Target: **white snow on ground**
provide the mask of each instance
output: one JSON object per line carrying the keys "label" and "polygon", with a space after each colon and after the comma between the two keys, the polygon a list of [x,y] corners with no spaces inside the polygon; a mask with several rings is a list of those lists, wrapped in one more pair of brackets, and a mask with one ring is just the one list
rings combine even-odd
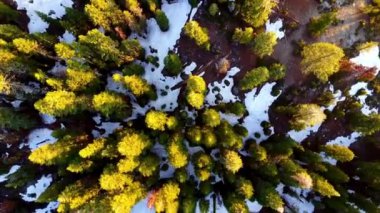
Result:
{"label": "white snow on ground", "polygon": [[314,212],[314,205],[313,203],[306,200],[305,197],[307,197],[310,192],[310,190],[304,190],[299,188],[291,187],[293,190],[298,196],[298,198],[296,197],[291,196],[288,194],[281,194],[281,196],[289,205],[291,207],[297,212],[304,213],[310,213]]}
{"label": "white snow on ground", "polygon": [[247,199],[247,203],[246,201],[249,211],[250,212],[258,212],[264,207],[256,201],[253,202],[248,200]]}
{"label": "white snow on ground", "polygon": [[99,125],[95,127],[98,129],[104,130],[104,133],[102,134],[98,131],[97,130],[93,130],[92,133],[93,137],[97,138],[100,137],[107,137],[111,134],[117,129],[121,127],[120,123],[118,122],[103,122]]}
{"label": "white snow on ground", "polygon": [[[148,33],[145,38],[140,36],[135,35],[145,49],[147,53],[150,53],[150,48],[156,49],[158,52],[152,55],[159,57],[159,67],[157,68],[150,64],[145,64],[145,73],[144,78],[150,83],[155,85],[158,95],[158,99],[149,103],[145,108],[144,106],[145,111],[152,107],[156,109],[161,109],[165,111],[173,111],[178,105],[177,101],[180,89],[172,90],[170,89],[183,80],[179,76],[175,77],[166,77],[161,73],[164,66],[163,60],[171,48],[172,50],[180,36],[182,29],[186,22],[191,9],[191,7],[187,0],[180,0],[169,5],[169,2],[164,1],[161,9],[167,16],[170,21],[170,27],[168,32],[162,32],[157,24],[155,19],[152,18],[147,21],[147,29]],[[168,95],[161,95],[162,91],[167,91]],[[195,14],[197,8],[194,8],[191,17]]]}
{"label": "white snow on ground", "polygon": [[[371,68],[372,67],[377,67],[377,73],[380,69],[379,47],[380,46],[374,46],[360,51],[359,55],[357,57],[350,59],[351,62],[367,67]],[[364,114],[368,115],[373,112],[375,113],[378,112],[378,109],[372,109],[365,103],[365,99],[370,95],[372,95],[373,91],[368,89],[368,83],[363,82],[359,82],[352,86],[350,90],[350,95],[355,95],[359,89],[366,89],[367,95],[363,95],[358,97],[360,101],[363,106],[362,111]]]}
{"label": "white snow on ground", "polygon": [[[151,209],[147,208],[148,204],[148,202],[147,198],[145,199],[144,199],[139,202],[132,208],[131,213],[155,213],[155,212],[154,208]],[[140,210],[144,209],[144,211],[142,211]]]}
{"label": "white snow on ground", "polygon": [[217,95],[219,94],[224,98],[220,101],[226,103],[232,102],[239,101],[239,98],[232,93],[232,89],[234,85],[234,81],[233,77],[241,70],[237,67],[233,67],[230,71],[228,71],[226,76],[219,82],[213,82],[208,85],[208,93],[205,99],[208,104],[212,106],[216,105]]}
{"label": "white snow on ground", "polygon": [[380,67],[379,48],[379,46],[374,46],[360,51],[359,55],[357,57],[350,59],[351,62],[367,67],[371,68],[372,67],[376,67],[379,72]]}
{"label": "white snow on ground", "polygon": [[311,133],[315,132],[319,132],[318,131],[321,125],[320,124],[312,127],[309,127],[301,131],[292,130],[288,132],[288,135],[294,140],[300,143],[301,142],[308,137]]}
{"label": "white snow on ground", "polygon": [[6,174],[0,175],[0,183],[4,182],[6,181],[8,176],[16,172],[21,166],[17,165],[13,165],[10,169],[8,173]]}
{"label": "white snow on ground", "polygon": [[351,96],[355,96],[360,89],[364,89],[366,93],[365,95],[361,95],[357,97],[362,105],[362,109],[361,110],[363,114],[368,115],[372,113],[377,113],[378,111],[378,109],[374,108],[372,108],[368,105],[367,105],[365,101],[367,97],[372,95],[373,94],[373,90],[368,89],[368,83],[364,82],[358,82],[351,87],[349,93]]}
{"label": "white snow on ground", "polygon": [[285,37],[285,31],[281,31],[281,28],[283,28],[283,22],[280,18],[279,20],[275,21],[277,22],[271,23],[269,20],[267,21],[265,27],[266,25],[266,31],[269,32],[274,32],[279,40],[280,39],[281,39]]}
{"label": "white snow on ground", "polygon": [[241,118],[233,114],[228,114],[220,112],[219,112],[221,119],[223,119],[227,121],[232,125],[235,125],[239,123],[239,121],[237,121]]}
{"label": "white snow on ground", "polygon": [[257,132],[261,134],[260,138],[256,139],[259,142],[264,140],[268,138],[268,136],[264,135],[263,129],[260,125],[262,121],[268,121],[269,119],[268,112],[269,108],[272,104],[279,96],[275,97],[271,95],[272,88],[274,87],[276,83],[266,83],[261,89],[258,95],[256,95],[257,89],[256,88],[250,92],[246,93],[246,97],[244,103],[246,107],[249,114],[248,116],[244,118],[243,126],[248,130],[250,136]]}
{"label": "white snow on ground", "polygon": [[21,149],[24,145],[27,145],[30,149],[32,151],[37,148],[44,144],[50,143],[51,144],[56,142],[58,140],[52,136],[51,135],[53,131],[47,128],[39,128],[41,129],[36,129],[29,133],[28,137],[27,138],[27,142],[26,144],[22,143],[19,148]]}
{"label": "white snow on ground", "polygon": [[21,104],[23,101],[19,100],[14,100],[16,101],[12,101],[11,104],[14,108],[19,108]]}
{"label": "white snow on ground", "polygon": [[337,106],[338,102],[341,102],[345,100],[346,98],[347,97],[343,96],[342,91],[338,90],[335,90],[333,85],[330,85],[329,90],[333,93],[334,97],[334,103],[327,107],[327,108],[329,111],[333,111],[336,106]]}
{"label": "white snow on ground", "polygon": [[65,75],[67,68],[67,67],[63,65],[59,62],[56,62],[54,66],[48,71],[48,73],[53,74],[53,75],[58,77],[63,76]]}
{"label": "white snow on ground", "polygon": [[361,136],[360,133],[356,132],[352,132],[349,136],[340,136],[334,139],[327,142],[327,145],[332,145],[336,144],[337,145],[341,145],[347,147],[349,147],[352,143],[356,142],[357,139]]}
{"label": "white snow on ground", "polygon": [[70,44],[72,43],[76,40],[75,36],[71,33],[67,31],[65,31],[65,32],[60,38],[59,36],[59,41],[62,42],[64,42]]}
{"label": "white snow on ground", "polygon": [[34,201],[46,190],[51,183],[52,182],[52,178],[51,174],[47,175],[43,175],[37,182],[37,183],[28,187],[25,194],[21,193],[20,194],[23,200],[30,202]]}
{"label": "white snow on ground", "polygon": [[44,124],[52,124],[56,122],[56,118],[53,116],[52,116],[45,114],[40,113],[40,115]]}
{"label": "white snow on ground", "polygon": [[55,212],[54,210],[58,208],[59,204],[59,202],[50,202],[45,208],[41,209],[37,209],[36,208],[35,213],[50,213]]}
{"label": "white snow on ground", "polygon": [[48,23],[46,23],[37,15],[36,11],[38,11],[48,15],[52,18],[61,18],[65,13],[65,7],[72,7],[73,3],[72,0],[32,0],[34,1],[26,0],[14,0],[17,4],[17,10],[25,10],[30,19],[28,26],[30,33],[41,32],[45,32],[48,27]]}

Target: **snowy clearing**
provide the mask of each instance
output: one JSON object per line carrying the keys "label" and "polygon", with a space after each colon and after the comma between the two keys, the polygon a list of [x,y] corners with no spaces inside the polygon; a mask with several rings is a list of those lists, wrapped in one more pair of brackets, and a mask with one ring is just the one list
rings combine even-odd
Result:
{"label": "snowy clearing", "polygon": [[25,0],[14,0],[17,4],[17,10],[26,10],[27,15],[30,19],[28,26],[30,33],[41,32],[45,32],[48,27],[48,23],[46,23],[37,15],[36,11],[42,12],[50,17],[55,19],[60,18],[65,14],[65,7],[72,7],[73,3],[72,0],[35,0],[31,1]]}
{"label": "snowy clearing", "polygon": [[279,96],[279,95],[275,97],[271,95],[272,88],[274,87],[276,83],[266,83],[261,89],[258,95],[256,96],[257,88],[250,92],[246,93],[246,97],[244,101],[246,107],[249,114],[248,116],[244,118],[243,126],[248,130],[250,137],[255,133],[259,133],[261,135],[259,139],[258,137],[256,141],[260,142],[268,138],[269,136],[264,135],[263,129],[260,124],[264,121],[268,121],[269,119],[268,112],[269,108],[272,104]]}

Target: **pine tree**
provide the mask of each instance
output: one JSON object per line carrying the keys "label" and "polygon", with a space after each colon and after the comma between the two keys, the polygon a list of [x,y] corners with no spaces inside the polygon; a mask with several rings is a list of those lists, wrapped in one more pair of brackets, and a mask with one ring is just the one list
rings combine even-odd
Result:
{"label": "pine tree", "polygon": [[236,183],[236,191],[238,194],[246,199],[250,199],[252,198],[254,193],[254,189],[252,184],[250,180],[245,179],[245,178],[242,177],[238,179]]}
{"label": "pine tree", "polygon": [[329,156],[341,162],[348,162],[352,160],[355,156],[355,154],[348,148],[344,146],[333,144],[335,145],[326,145],[322,147],[322,151],[323,151]]}
{"label": "pine tree", "polygon": [[4,3],[2,2],[0,2],[0,20],[11,21],[16,21],[19,17],[19,13],[15,10],[10,7]]}
{"label": "pine tree", "polygon": [[249,0],[244,0],[242,3],[240,13],[241,16],[243,21],[255,28],[262,26],[268,19],[273,7],[277,6],[276,5],[275,1],[269,0],[255,0],[257,1]]}
{"label": "pine tree", "polygon": [[39,44],[35,41],[30,39],[18,38],[16,39],[14,39],[12,43],[19,52],[26,54],[36,54],[40,52],[41,50]]}
{"label": "pine tree", "polygon": [[157,156],[153,154],[149,154],[149,155],[143,157],[141,161],[139,168],[138,166],[138,171],[145,177],[149,177],[155,175],[159,175],[155,173],[158,171],[159,166],[160,162],[160,158]]}
{"label": "pine tree", "polygon": [[165,126],[168,118],[166,113],[160,111],[156,111],[152,110],[146,114],[145,121],[147,127],[154,130],[163,131],[165,130]]}
{"label": "pine tree", "polygon": [[256,37],[254,39],[253,51],[261,58],[265,56],[268,56],[272,54],[274,50],[274,47],[277,43],[277,38],[275,33],[273,32],[263,32],[256,35]]}
{"label": "pine tree", "polygon": [[212,127],[216,127],[220,124],[221,120],[219,113],[216,110],[212,109],[207,109],[203,112],[202,116],[202,120],[204,124],[204,125]]}
{"label": "pine tree", "polygon": [[35,108],[42,113],[43,113],[54,116],[63,116],[72,115],[82,111],[81,103],[81,99],[74,94],[73,92],[63,91],[54,91],[52,92],[48,92],[44,98],[37,101],[34,105]]}
{"label": "pine tree", "polygon": [[213,161],[211,157],[209,155],[202,152],[198,152],[194,154],[193,153],[192,159],[195,170],[195,172],[200,181],[204,181],[208,180],[211,176],[211,174],[213,167]]}
{"label": "pine tree", "polygon": [[164,12],[160,10],[156,10],[155,14],[155,18],[161,30],[161,31],[165,32],[169,30],[169,20]]}
{"label": "pine tree", "polygon": [[105,190],[110,191],[122,190],[133,182],[133,176],[126,174],[120,173],[112,166],[108,166],[103,169],[103,173],[100,175],[99,182],[101,188]]}
{"label": "pine tree", "polygon": [[302,72],[307,75],[312,74],[316,76],[320,81],[327,82],[329,77],[333,74],[339,71],[340,66],[340,62],[345,55],[343,50],[339,47],[331,43],[319,42],[320,43],[315,43],[308,45],[304,47],[301,54],[303,58],[301,64],[302,68]]}
{"label": "pine tree", "polygon": [[126,157],[128,158],[121,159],[117,164],[117,165],[119,172],[131,172],[135,170],[140,164],[140,161],[135,157]]}
{"label": "pine tree", "polygon": [[209,6],[208,11],[211,16],[216,16],[220,11],[217,3],[213,3]]}
{"label": "pine tree", "polygon": [[0,38],[4,39],[6,41],[11,41],[15,38],[22,38],[28,35],[15,25],[7,24],[0,24]]}
{"label": "pine tree", "polygon": [[65,81],[67,88],[71,91],[77,92],[82,91],[93,91],[98,88],[99,88],[99,83],[100,81],[98,77],[94,72],[90,70],[80,69],[76,69],[68,68],[66,71],[66,77]]}
{"label": "pine tree", "polygon": [[28,158],[32,162],[41,165],[59,165],[67,163],[78,151],[80,142],[84,142],[88,141],[88,137],[85,135],[77,136],[73,136],[67,135],[53,144],[45,144],[32,151]]}
{"label": "pine tree", "polygon": [[284,203],[281,198],[280,196],[273,186],[269,183],[264,181],[260,181],[257,185],[256,187],[257,195],[257,199],[260,204],[266,207],[268,207],[279,212],[284,212]]}
{"label": "pine tree", "polygon": [[131,113],[130,107],[124,97],[117,93],[108,91],[104,91],[94,96],[92,102],[94,109],[99,112],[103,115],[109,118],[112,117],[119,119],[127,118]]}
{"label": "pine tree", "polygon": [[243,29],[241,28],[235,28],[234,33],[232,39],[235,42],[242,44],[249,44],[253,42],[254,36],[254,32],[253,28],[249,27]]}
{"label": "pine tree", "polygon": [[58,200],[60,203],[58,208],[58,212],[65,212],[68,205],[69,209],[73,210],[83,205],[88,201],[97,196],[100,190],[99,186],[96,184],[92,184],[89,182],[84,181],[86,180],[79,180],[74,183],[66,187],[60,194],[58,198]]}
{"label": "pine tree", "polygon": [[144,199],[147,194],[146,189],[143,184],[139,183],[141,182],[135,182],[129,186],[119,194],[114,195],[111,202],[111,205],[113,212],[118,213],[130,212],[133,206],[142,199]]}
{"label": "pine tree", "polygon": [[357,162],[356,167],[357,165],[355,173],[356,174],[360,177],[360,181],[366,183],[369,187],[374,189],[376,190],[380,190],[380,163],[379,161],[369,162],[362,161],[358,163]]}
{"label": "pine tree", "polygon": [[228,212],[235,213],[248,213],[249,211],[248,207],[244,199],[242,199],[236,195],[234,194],[230,194],[232,195],[226,195],[228,196],[224,199],[223,199],[225,204],[228,211]]}
{"label": "pine tree", "polygon": [[85,158],[89,158],[93,157],[97,155],[104,149],[107,142],[107,139],[103,138],[96,138],[98,139],[94,139],[92,143],[90,143],[85,147],[79,151],[79,153],[80,157]]}
{"label": "pine tree", "polygon": [[379,131],[380,131],[380,114],[375,114],[365,115],[359,112],[360,113],[353,113],[349,115],[349,119],[350,123],[349,127],[354,131],[360,132],[361,134],[366,135],[371,135]]}
{"label": "pine tree", "polygon": [[206,28],[202,28],[197,21],[189,21],[184,27],[184,31],[185,35],[186,35],[193,40],[194,40],[197,45],[207,50],[210,50],[211,44],[210,45],[210,40],[207,29]]}
{"label": "pine tree", "polygon": [[111,38],[107,36],[102,33],[97,29],[92,30],[88,31],[86,35],[81,35],[77,38],[79,38],[79,43],[74,43],[74,46],[79,57],[84,58],[91,63],[95,63],[97,65],[101,68],[105,68],[108,62],[112,62],[119,66],[125,62],[126,62],[123,53],[119,49],[119,43]]}
{"label": "pine tree", "polygon": [[245,76],[241,80],[239,85],[241,90],[251,90],[260,85],[268,81],[270,76],[269,71],[266,67],[258,67],[246,73]]}
{"label": "pine tree", "polygon": [[291,120],[290,121],[291,128],[296,129],[294,130],[300,131],[308,127],[311,127],[315,125],[321,124],[326,118],[326,116],[323,111],[318,105],[314,104],[301,104],[297,106],[296,107],[296,113],[294,114],[293,115]]}
{"label": "pine tree", "polygon": [[179,56],[178,55],[174,53],[171,53],[167,55],[164,60],[165,68],[165,69],[170,75],[174,76],[180,74],[182,70],[183,65],[181,61]]}
{"label": "pine tree", "polygon": [[155,210],[158,212],[169,212],[173,213],[178,211],[179,203],[178,198],[181,190],[178,184],[174,182],[169,182],[165,184],[158,190],[154,204]]}
{"label": "pine tree", "polygon": [[125,87],[131,91],[133,95],[137,97],[141,97],[145,96],[148,97],[153,100],[157,98],[156,93],[152,86],[148,84],[148,82],[140,76],[135,75],[125,76],[124,77],[119,74],[115,74],[114,76],[113,74],[113,79],[117,82],[118,82],[122,83]]}
{"label": "pine tree", "polygon": [[243,140],[242,137],[235,132],[233,126],[228,123],[227,121],[223,120],[222,120],[220,125],[216,128],[216,134],[218,141],[222,142],[220,143],[221,147],[229,149],[237,149],[235,150],[242,148],[243,144]]}
{"label": "pine tree", "polygon": [[199,109],[203,106],[205,97],[205,95],[204,95],[207,89],[206,86],[206,84],[203,78],[199,76],[190,76],[187,82],[186,93],[186,99],[189,105],[197,109]]}
{"label": "pine tree", "polygon": [[318,17],[313,17],[308,24],[308,31],[314,36],[319,36],[325,32],[331,25],[338,22],[337,15],[337,13],[335,12],[326,12],[328,13],[324,13]]}
{"label": "pine tree", "polygon": [[29,116],[23,113],[16,112],[14,111],[10,108],[4,107],[0,107],[0,128],[5,129],[17,130],[24,129],[29,129],[35,126],[36,124],[35,120],[34,120]]}
{"label": "pine tree", "polygon": [[223,152],[222,155],[223,160],[222,160],[226,170],[231,172],[234,173],[238,172],[243,166],[243,163],[241,158],[238,153],[234,151],[227,150]]}
{"label": "pine tree", "polygon": [[331,197],[339,197],[340,195],[341,194],[337,191],[336,190],[333,185],[332,185],[324,178],[319,175],[315,174],[316,173],[312,173],[310,174],[313,180],[313,190],[319,193],[323,196],[330,198]]}
{"label": "pine tree", "polygon": [[115,2],[114,0],[91,0],[89,4],[86,4],[85,8],[85,12],[94,24],[102,27],[106,30],[109,31],[115,27],[123,25],[125,21],[123,13]]}
{"label": "pine tree", "polygon": [[132,158],[140,156],[143,152],[152,146],[152,143],[149,137],[143,133],[131,130],[124,134],[118,144],[118,151],[124,156],[129,157],[127,158]]}
{"label": "pine tree", "polygon": [[176,169],[181,168],[187,165],[188,163],[189,158],[189,154],[187,149],[184,143],[183,136],[179,133],[174,133],[170,138],[166,147],[170,164]]}

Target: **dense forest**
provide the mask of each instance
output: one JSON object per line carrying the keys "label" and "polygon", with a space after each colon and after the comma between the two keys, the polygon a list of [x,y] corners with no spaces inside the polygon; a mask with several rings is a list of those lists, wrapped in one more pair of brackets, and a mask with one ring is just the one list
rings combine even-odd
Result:
{"label": "dense forest", "polygon": [[0,0],[0,213],[27,212],[113,212],[117,213],[164,212],[229,212],[233,213],[258,212],[311,212],[380,213],[380,59],[379,55],[380,1],[350,0],[48,0]]}

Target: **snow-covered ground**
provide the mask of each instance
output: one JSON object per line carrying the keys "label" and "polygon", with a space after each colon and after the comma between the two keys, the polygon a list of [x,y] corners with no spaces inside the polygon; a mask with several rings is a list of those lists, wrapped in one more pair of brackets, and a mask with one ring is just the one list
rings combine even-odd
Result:
{"label": "snow-covered ground", "polygon": [[6,174],[0,175],[0,183],[4,182],[6,181],[8,176],[16,172],[21,166],[17,165],[13,165],[10,169],[8,173]]}
{"label": "snow-covered ground", "polygon": [[[352,62],[369,68],[376,67],[377,69],[377,73],[378,73],[380,69],[379,46],[374,46],[367,48],[368,49],[361,50],[358,56],[351,59],[349,60]],[[365,103],[365,99],[369,96],[372,95],[373,91],[367,88],[368,84],[368,83],[363,82],[359,82],[354,85],[351,88],[349,92],[351,96],[355,95],[358,91],[360,89],[365,89],[365,90],[367,94],[366,95],[362,95],[358,97],[361,104],[363,105],[362,112],[367,115],[371,113],[377,113],[379,109],[372,109]]]}
{"label": "snow-covered ground", "polygon": [[53,131],[53,130],[46,128],[42,128],[40,129],[36,129],[30,132],[27,138],[27,141],[26,145],[25,143],[20,144],[20,150],[23,146],[27,145],[31,151],[32,150],[36,149],[39,147],[44,144],[50,143],[51,144],[57,141],[57,139],[52,136],[51,135]]}
{"label": "snow-covered ground", "polygon": [[51,174],[47,175],[43,175],[34,185],[31,185],[27,188],[25,193],[20,193],[21,196],[23,200],[30,202],[35,201],[48,187],[51,183],[52,182],[52,178]]}
{"label": "snow-covered ground", "polygon": [[234,87],[234,77],[239,71],[240,73],[240,69],[236,67],[234,67],[229,71],[228,71],[226,76],[219,82],[217,81],[213,82],[208,85],[208,94],[207,94],[205,99],[207,104],[211,106],[217,105],[216,104],[217,97],[215,96],[221,95],[223,99],[222,98],[221,102],[226,103],[238,101],[240,100],[239,97],[235,96],[232,92],[232,88]]}
{"label": "snow-covered ground", "polygon": [[250,137],[255,133],[260,133],[260,138],[255,138],[258,142],[262,141],[268,138],[264,133],[262,128],[260,124],[264,121],[269,121],[269,117],[268,114],[269,108],[272,104],[279,96],[271,96],[271,92],[276,83],[268,83],[261,87],[260,93],[256,95],[257,91],[257,88],[247,93],[244,102],[249,115],[244,118],[243,125],[248,131]]}
{"label": "snow-covered ground", "polygon": [[27,14],[30,19],[28,26],[30,33],[41,32],[45,32],[48,27],[48,23],[46,23],[38,16],[36,12],[38,11],[43,13],[54,19],[62,17],[65,13],[65,7],[72,7],[74,1],[70,0],[31,0],[33,1],[25,0],[13,0],[18,4],[17,10],[23,10],[25,9]]}
{"label": "snow-covered ground", "polygon": [[286,31],[282,30],[283,26],[283,21],[280,19],[272,23],[268,20],[266,23],[266,31],[269,32],[274,32],[279,40],[285,37],[285,32]]}

